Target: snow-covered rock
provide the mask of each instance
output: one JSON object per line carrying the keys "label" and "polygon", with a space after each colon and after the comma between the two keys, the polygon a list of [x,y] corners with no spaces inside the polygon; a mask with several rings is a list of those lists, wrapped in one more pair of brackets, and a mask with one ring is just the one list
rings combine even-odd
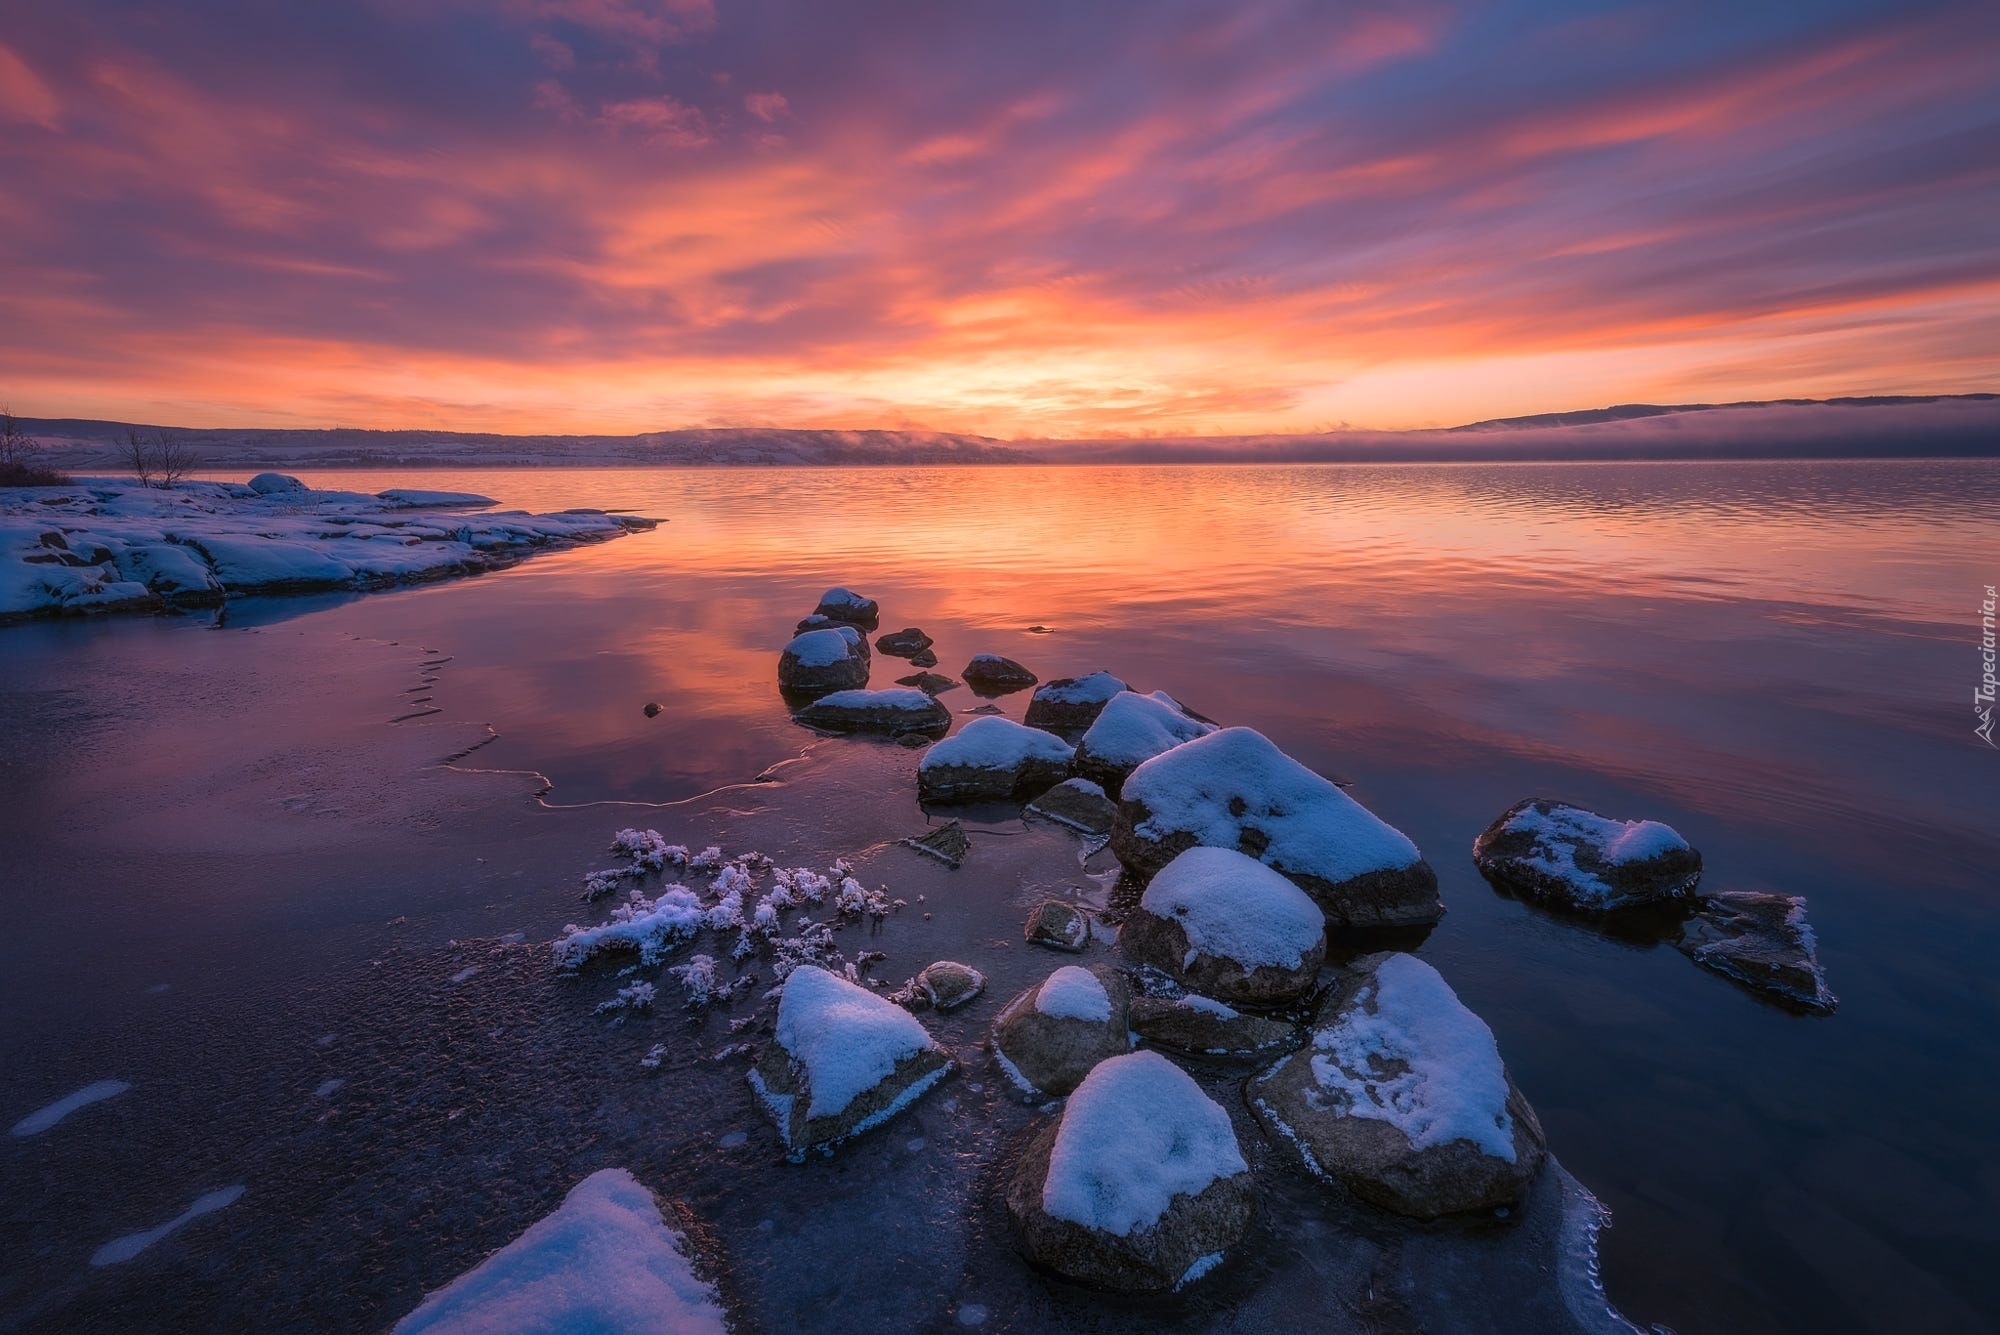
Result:
{"label": "snow-covered rock", "polygon": [[1756,891],[1727,891],[1702,896],[1697,912],[1685,926],[1680,948],[1699,965],[1723,975],[1750,991],[1791,1009],[1818,1014],[1830,1014],[1838,1007],[1817,957],[1816,937],[1805,916],[1804,898]]}
{"label": "snow-covered rock", "polygon": [[1086,779],[1077,778],[1067,780],[1046,791],[1029,803],[1025,809],[1026,814],[1037,816],[1092,836],[1108,836],[1115,819],[1116,807],[1099,785]]}
{"label": "snow-covered rock", "polygon": [[941,803],[1007,799],[1038,794],[1067,778],[1074,752],[1064,740],[1040,729],[1029,728],[1002,717],[983,717],[968,722],[955,734],[936,743],[926,751],[918,770],[920,800]]}
{"label": "snow-covered rock", "polygon": [[1173,1063],[1155,1053],[1139,1052],[1111,1057],[1094,1067],[1072,1094],[1057,1121],[1037,1135],[1023,1155],[1005,1194],[1009,1216],[1023,1249],[1032,1260],[1067,1277],[1126,1292],[1174,1289],[1207,1273],[1243,1235],[1251,1216],[1255,1188],[1228,1114]]}
{"label": "snow-covered rock", "polygon": [[250,489],[260,495],[278,495],[288,493],[302,493],[308,490],[305,483],[295,476],[274,472],[264,472],[253,476],[247,484]]}
{"label": "snow-covered rock", "polygon": [[1031,911],[1024,925],[1024,939],[1029,943],[1071,953],[1082,952],[1090,938],[1090,925],[1086,916],[1074,906],[1059,901],[1049,900],[1040,903]]}
{"label": "snow-covered rock", "polygon": [[870,630],[878,624],[879,608],[875,600],[864,597],[845,588],[837,587],[826,590],[815,610],[815,614]]}
{"label": "snow-covered rock", "polygon": [[1598,913],[1690,896],[1701,873],[1701,856],[1673,828],[1656,821],[1621,821],[1551,799],[1528,799],[1513,805],[1478,837],[1473,848],[1474,861],[1486,878],[1504,889],[1534,901],[1576,911]]}
{"label": "snow-covered rock", "polygon": [[1119,693],[1130,689],[1127,684],[1107,671],[1101,670],[1079,677],[1054,679],[1037,687],[1024,715],[1026,725],[1072,735],[1091,726],[1108,702]]}
{"label": "snow-covered rock", "polygon": [[931,696],[910,687],[877,690],[849,689],[826,694],[794,714],[803,724],[828,731],[943,734],[950,728],[951,714]]}
{"label": "snow-covered rock", "polygon": [[1233,849],[1195,846],[1181,853],[1155,876],[1120,930],[1119,945],[1133,960],[1159,968],[1191,988],[1226,1002],[1272,1003],[1298,996],[1312,988],[1326,953],[1325,919],[1317,904],[1291,881],[1259,861]]}
{"label": "snow-covered rock", "polygon": [[919,628],[907,627],[901,630],[885,633],[877,638],[875,645],[884,653],[895,657],[910,658],[930,648],[935,641]]}
{"label": "snow-covered rock", "polygon": [[1223,729],[1182,744],[1141,764],[1126,781],[1111,846],[1126,868],[1147,879],[1188,848],[1198,845],[1236,849],[1254,857],[1295,882],[1317,902],[1331,923],[1347,928],[1434,924],[1442,914],[1434,873],[1408,837],[1378,818],[1332,783],[1298,763],[1253,729]]}
{"label": "snow-covered rock", "polygon": [[969,662],[960,675],[968,686],[981,695],[992,696],[1014,692],[1034,685],[1038,680],[1037,675],[1015,660],[992,654],[976,654]]}
{"label": "snow-covered rock", "polygon": [[747,1077],[789,1148],[795,1152],[830,1145],[882,1124],[911,1104],[946,1075],[954,1061],[911,1014],[877,994],[813,965],[794,968],[785,980],[779,1002],[775,1038]]}
{"label": "snow-covered rock", "polygon": [[1410,954],[1382,953],[1357,959],[1324,1004],[1309,1043],[1251,1081],[1250,1104],[1277,1135],[1295,1147],[1312,1174],[1338,1181],[1361,1198],[1401,1214],[1425,1219],[1511,1206],[1524,1196],[1545,1158],[1546,1144],[1539,1121],[1505,1069],[1490,1029],[1462,1003],[1434,969]]}
{"label": "snow-covered rock", "polygon": [[522,1335],[526,1332],[596,1331],[659,1335],[726,1335],[725,1312],[715,1286],[694,1274],[685,1237],[666,1223],[652,1194],[625,1169],[604,1169],[586,1178],[569,1192],[559,1208],[473,1269],[434,1293],[394,1328],[395,1335]]}
{"label": "snow-covered rock", "polygon": [[865,645],[865,639],[851,625],[807,631],[798,635],[787,644],[779,659],[778,678],[781,689],[799,694],[832,692],[866,686],[871,662],[858,646]]}
{"label": "snow-covered rock", "polygon": [[226,594],[362,590],[502,568],[535,552],[597,541],[656,526],[653,520],[577,512],[548,515],[447,513],[448,509],[490,505],[486,498],[442,493],[385,493],[383,497],[285,487],[264,493],[236,483],[186,482],[166,490],[106,479],[84,479],[72,486],[7,489],[0,493],[0,619],[108,610],[149,611],[214,602]]}
{"label": "snow-covered rock", "polygon": [[1011,1079],[1027,1093],[1058,1095],[1070,1092],[1098,1062],[1129,1050],[1129,987],[1121,974],[1108,967],[1065,966],[1014,998],[995,1021],[994,1050]]}
{"label": "snow-covered rock", "polygon": [[1215,726],[1192,717],[1164,691],[1143,696],[1126,690],[1109,700],[1078,742],[1077,772],[1101,785],[1109,795],[1119,796],[1124,780],[1141,764],[1179,745],[1217,731]]}
{"label": "snow-covered rock", "polygon": [[1195,994],[1178,997],[1133,996],[1130,1007],[1130,1021],[1134,1032],[1148,1045],[1195,1056],[1240,1058],[1268,1056],[1297,1043],[1300,1034],[1295,1026],[1279,1020],[1241,1012],[1216,1000]]}

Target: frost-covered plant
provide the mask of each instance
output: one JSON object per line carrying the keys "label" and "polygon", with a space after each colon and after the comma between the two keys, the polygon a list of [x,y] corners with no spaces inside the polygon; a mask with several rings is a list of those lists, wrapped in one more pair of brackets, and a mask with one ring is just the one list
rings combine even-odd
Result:
{"label": "frost-covered plant", "polygon": [[587,873],[584,878],[584,899],[593,901],[616,891],[627,877],[634,874],[634,869],[626,867],[597,870]]}
{"label": "frost-covered plant", "polygon": [[656,872],[662,871],[668,860],[669,847],[658,830],[626,828],[615,833],[610,850],[627,857],[635,869]]}
{"label": "frost-covered plant", "polygon": [[685,859],[685,864],[688,869],[694,871],[704,871],[713,870],[724,862],[723,850],[718,846],[710,845],[699,853]]}
{"label": "frost-covered plant", "polygon": [[599,1004],[594,1011],[599,1014],[614,1011],[651,1009],[656,999],[656,990],[653,984],[645,982],[637,982],[620,989],[612,999]]}
{"label": "frost-covered plant", "polygon": [[640,890],[633,890],[627,902],[614,908],[608,922],[588,928],[569,923],[552,947],[557,965],[573,970],[594,955],[610,950],[637,949],[642,965],[656,964],[664,951],[696,934],[702,925],[704,911],[696,894],[679,885],[665,888],[657,899],[648,899]]}

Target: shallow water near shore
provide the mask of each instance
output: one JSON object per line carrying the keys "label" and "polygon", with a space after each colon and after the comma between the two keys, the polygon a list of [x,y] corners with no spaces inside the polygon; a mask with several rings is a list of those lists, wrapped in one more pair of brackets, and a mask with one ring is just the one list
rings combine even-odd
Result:
{"label": "shallow water near shore", "polygon": [[[623,1027],[588,1015],[611,982],[551,983],[533,945],[584,914],[574,888],[617,825],[652,825],[681,843],[719,802],[646,810],[722,788],[747,837],[816,864],[867,851],[872,879],[966,899],[966,919],[884,924],[895,981],[938,954],[983,950],[998,992],[938,1028],[969,1048],[1014,987],[1053,964],[1012,937],[1032,890],[1087,886],[1064,838],[996,818],[980,841],[1023,846],[945,874],[882,842],[920,820],[903,751],[810,736],[788,722],[772,678],[777,651],[826,585],[844,582],[882,601],[885,628],[923,626],[952,676],[973,652],[1007,653],[1048,678],[1105,668],[1226,722],[1257,727],[1412,836],[1438,871],[1448,916],[1419,948],[1491,1027],[1564,1166],[1613,1210],[1601,1247],[1609,1296],[1633,1319],[1681,1329],[1982,1330],[2000,1296],[1985,1258],[2000,1239],[1999,1044],[2000,757],[1972,736],[1979,599],[2000,574],[2000,469],[1986,462],[1808,464],[748,471],[574,470],[320,475],[321,485],[467,488],[536,511],[583,504],[660,516],[660,530],[458,583],[352,598],[235,602],[217,633],[196,618],[38,625],[0,631],[0,717],[10,738],[0,954],[0,1123],[106,1078],[133,1088],[0,1146],[0,1329],[142,1329],[234,1311],[305,1329],[351,1311],[378,1328],[549,1208],[588,1167],[646,1157],[709,1223],[750,1311],[770,1325],[841,1288],[805,1262],[812,1192],[877,1191],[886,1210],[981,1196],[967,1123],[990,1071],[975,1065],[787,1202],[731,1199],[727,1162],[696,1143],[738,1130],[761,1163],[775,1147],[736,1072],[674,1081],[725,1041],[665,1010]],[[1661,944],[1612,937],[1494,894],[1469,865],[1471,838],[1513,800],[1534,794],[1674,824],[1705,854],[1707,887],[1805,894],[1840,1012],[1808,1019],[1770,1008]],[[936,1322],[975,1302],[1003,1329],[1088,1322],[1095,1308],[972,1245],[1006,1250],[990,1219],[963,1232],[917,1227]],[[120,1266],[92,1269],[91,1252],[240,1182],[246,1192]],[[1256,1308],[1258,1284],[1300,1284],[1295,1264],[1264,1258],[1203,1304]],[[310,1272],[338,1284],[297,1295],[272,1234],[315,1240]],[[682,1044],[657,1076],[635,1063],[657,1041]],[[462,1195],[472,1159],[488,1163],[491,1197]],[[1006,1107],[980,1135],[1005,1139],[1029,1114]],[[1275,1217],[1301,1228],[1310,1204],[1277,1200]],[[767,1217],[786,1245],[747,1246]],[[1348,1313],[1392,1330],[1408,1311]],[[909,670],[878,653],[873,685]]]}

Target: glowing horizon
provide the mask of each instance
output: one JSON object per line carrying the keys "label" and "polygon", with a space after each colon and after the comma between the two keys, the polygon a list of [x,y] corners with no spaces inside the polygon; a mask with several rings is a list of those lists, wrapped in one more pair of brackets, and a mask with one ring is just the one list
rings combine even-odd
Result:
{"label": "glowing horizon", "polygon": [[89,1],[17,18],[0,43],[0,250],[8,259],[0,398],[24,415],[169,421],[204,426],[338,426],[609,434],[702,425],[912,427],[1020,438],[1415,428],[1632,401],[1678,402],[2000,390],[2000,84],[2000,20],[1990,6],[1823,3],[1806,15],[1747,15],[1728,7],[1311,6],[976,13],[879,6],[833,14],[776,0],[367,0],[297,12],[235,0],[129,9]]}

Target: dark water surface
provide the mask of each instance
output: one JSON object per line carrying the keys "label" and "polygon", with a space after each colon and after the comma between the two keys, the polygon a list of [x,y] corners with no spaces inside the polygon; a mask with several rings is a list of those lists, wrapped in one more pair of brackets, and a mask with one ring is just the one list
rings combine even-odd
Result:
{"label": "dark water surface", "polygon": [[[348,599],[234,604],[216,634],[188,620],[0,630],[0,725],[7,729],[0,942],[0,1124],[101,1077],[135,1087],[51,1131],[0,1142],[0,1327],[59,1328],[82,1312],[107,1329],[147,1329],[163,1276],[91,1270],[70,1234],[101,1241],[172,1218],[201,1192],[248,1180],[251,1192],[121,1270],[169,1264],[176,1283],[214,1286],[227,1274],[231,1210],[248,1219],[260,1188],[254,1165],[191,1132],[207,1107],[265,1120],[327,1078],[354,1080],[319,1048],[271,1056],[321,1016],[396,1029],[336,981],[369,969],[397,972],[452,940],[523,931],[544,941],[605,833],[673,816],[588,803],[668,803],[746,781],[799,754],[809,738],[787,722],[772,671],[778,649],[826,585],[842,582],[880,599],[886,628],[922,626],[946,673],[976,652],[1004,653],[1047,677],[1109,670],[1257,729],[1352,792],[1420,844],[1449,911],[1420,949],[1493,1029],[1555,1152],[1613,1210],[1601,1245],[1610,1295],[1630,1317],[1680,1330],[1980,1330],[2000,1311],[2000,756],[1972,735],[1983,586],[2000,580],[2000,467],[1984,462],[886,471],[577,470],[322,475],[326,485],[470,488],[510,505],[633,509],[669,520],[658,531],[455,584]],[[1796,1018],[1696,968],[1667,945],[1610,937],[1495,895],[1469,859],[1473,837],[1516,799],[1555,796],[1677,826],[1704,854],[1709,886],[1807,895],[1839,1011]],[[363,1329],[389,1321],[553,1200],[533,1191],[492,1217],[458,1218],[440,1205],[434,1261],[354,1283]],[[912,793],[861,794],[841,819],[788,817],[801,860],[865,845],[919,819]],[[518,774],[407,776],[421,763],[500,734],[463,763],[538,773],[554,785],[539,809]],[[364,1180],[336,1184],[355,1237],[370,1209],[422,1228],[423,1210]],[[569,1161],[531,1172],[532,1137],[495,1172],[560,1193]],[[381,723],[420,695],[444,712],[392,730]],[[1072,1310],[988,1304],[1028,1325]],[[284,1163],[312,1162],[313,1110]],[[386,1038],[385,1071],[424,1064]],[[818,743],[807,769],[862,743]],[[600,1055],[628,1073],[635,1037]],[[764,788],[736,804],[783,808]]]}

